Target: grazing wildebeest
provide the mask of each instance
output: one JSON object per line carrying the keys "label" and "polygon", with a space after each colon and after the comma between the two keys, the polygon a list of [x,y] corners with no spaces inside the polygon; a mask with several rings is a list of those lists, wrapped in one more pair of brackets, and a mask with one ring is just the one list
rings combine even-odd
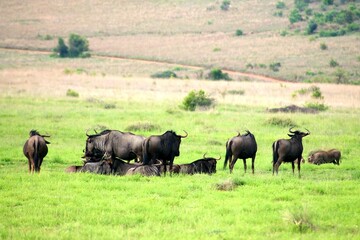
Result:
{"label": "grazing wildebeest", "polygon": [[230,139],[226,144],[226,152],[224,164],[224,169],[225,169],[228,161],[229,161],[229,165],[230,173],[232,173],[234,166],[236,162],[239,158],[243,160],[245,174],[247,169],[246,160],[248,158],[252,158],[252,172],[254,175],[254,164],[257,151],[257,144],[254,136],[251,132],[247,130],[245,134],[242,135],[241,136],[239,132],[238,135]]}
{"label": "grazing wildebeest", "polygon": [[157,159],[162,160],[164,167],[164,175],[166,175],[166,169],[167,171],[166,165],[169,161],[170,169],[170,173],[171,173],[175,156],[179,156],[180,154],[179,148],[181,142],[181,138],[184,138],[188,136],[187,131],[183,131],[187,134],[183,136],[177,134],[173,131],[167,131],[161,135],[154,135],[147,138],[146,139],[143,144],[143,162],[145,166],[151,163],[155,163]]}
{"label": "grazing wildebeest", "polygon": [[186,164],[179,164],[180,168],[180,173],[185,174],[190,174],[190,175],[199,173],[201,174],[202,173],[209,174],[216,173],[216,169],[217,161],[221,159],[221,157],[217,158],[219,159],[208,157],[206,157],[205,154],[204,154],[202,159],[199,159],[190,163]]}
{"label": "grazing wildebeest", "polygon": [[297,160],[298,170],[299,176],[300,178],[300,165],[302,157],[303,147],[302,142],[302,138],[310,134],[310,131],[306,129],[307,133],[302,132],[298,130],[296,131],[291,131],[291,127],[288,132],[292,133],[287,135],[291,137],[291,139],[281,139],[274,142],[272,146],[273,150],[273,176],[275,171],[278,175],[278,169],[282,162],[292,162],[292,170],[294,174],[294,161]]}
{"label": "grazing wildebeest", "polygon": [[127,132],[123,132],[115,130],[105,130],[100,133],[93,135],[89,135],[86,133],[87,137],[85,151],[84,149],[85,154],[84,154],[83,158],[88,158],[95,157],[99,159],[112,159],[119,158],[125,160],[131,160],[139,158],[141,160],[143,155],[142,146],[145,137],[131,133]]}
{"label": "grazing wildebeest", "polygon": [[322,150],[314,151],[310,153],[308,158],[308,162],[314,164],[319,165],[327,163],[332,163],[338,165],[340,164],[341,153],[339,150],[335,149],[333,149],[326,151]]}
{"label": "grazing wildebeest", "polygon": [[51,137],[46,135],[42,135],[36,130],[31,130],[29,134],[29,138],[25,143],[23,148],[23,152],[24,154],[28,159],[29,168],[29,172],[40,172],[40,168],[44,157],[47,155],[48,151],[47,144],[51,144],[46,139],[45,141],[45,137]]}

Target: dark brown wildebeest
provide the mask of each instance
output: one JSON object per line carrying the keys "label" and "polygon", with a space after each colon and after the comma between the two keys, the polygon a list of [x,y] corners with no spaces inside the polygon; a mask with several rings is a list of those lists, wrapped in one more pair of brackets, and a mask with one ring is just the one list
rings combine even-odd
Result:
{"label": "dark brown wildebeest", "polygon": [[254,175],[254,164],[257,151],[257,144],[254,136],[251,132],[247,130],[245,134],[242,135],[241,136],[239,132],[238,135],[230,139],[226,144],[226,152],[224,164],[224,169],[225,169],[228,161],[229,161],[229,165],[230,173],[232,173],[234,166],[236,162],[239,158],[243,160],[245,174],[247,169],[246,161],[247,157],[252,159],[252,172]]}
{"label": "dark brown wildebeest", "polygon": [[100,133],[93,135],[89,135],[86,133],[87,137],[84,157],[83,158],[102,159],[110,160],[113,159],[118,158],[129,161],[137,158],[141,160],[143,155],[142,146],[145,137],[131,133],[127,132],[123,132],[115,130],[105,130]]}
{"label": "dark brown wildebeest", "polygon": [[167,162],[169,162],[170,168],[170,173],[171,173],[173,165],[174,158],[180,155],[179,146],[180,148],[181,138],[186,138],[188,135],[186,131],[183,131],[187,134],[183,136],[178,135],[173,131],[167,131],[161,135],[154,135],[147,138],[146,139],[143,144],[143,161],[144,165],[152,164],[156,162],[157,159],[161,160],[164,166],[164,175],[166,175],[167,168],[166,167]]}
{"label": "dark brown wildebeest", "polygon": [[327,151],[321,150],[314,151],[310,153],[308,158],[308,162],[314,164],[319,165],[328,163],[332,163],[338,165],[340,164],[341,153],[339,150],[335,149],[332,149]]}
{"label": "dark brown wildebeest", "polygon": [[108,175],[112,173],[111,164],[107,161],[103,160],[99,162],[89,162],[84,164],[84,165],[80,170],[80,172],[86,172],[99,174]]}
{"label": "dark brown wildebeest", "polygon": [[278,175],[278,169],[282,162],[292,162],[292,167],[293,175],[295,170],[294,161],[297,160],[298,170],[299,176],[300,178],[300,166],[302,157],[303,147],[302,142],[302,138],[310,134],[310,131],[306,129],[307,133],[302,132],[298,130],[296,131],[291,131],[292,128],[289,129],[290,134],[287,135],[291,137],[291,139],[281,139],[274,142],[272,146],[273,150],[273,176],[275,171]]}
{"label": "dark brown wildebeest", "polygon": [[190,175],[199,173],[199,174],[203,173],[207,174],[211,174],[216,173],[216,169],[217,161],[221,159],[221,157],[217,158],[219,159],[208,157],[206,157],[205,154],[204,154],[202,159],[199,159],[188,164],[179,164],[180,168],[180,173],[185,174],[190,174]]}
{"label": "dark brown wildebeest", "polygon": [[51,137],[47,135],[42,135],[36,130],[31,130],[29,134],[29,138],[25,143],[23,148],[23,152],[24,154],[28,159],[29,168],[29,172],[33,173],[34,171],[36,172],[40,172],[40,168],[42,164],[43,158],[47,155],[48,151],[48,149],[47,144],[51,144],[46,139],[45,141],[45,137]]}

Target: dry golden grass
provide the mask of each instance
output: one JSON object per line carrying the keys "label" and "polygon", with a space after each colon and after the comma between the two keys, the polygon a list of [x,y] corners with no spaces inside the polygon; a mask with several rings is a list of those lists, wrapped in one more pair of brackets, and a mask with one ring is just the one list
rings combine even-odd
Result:
{"label": "dry golden grass", "polygon": [[[357,59],[360,53],[359,36],[355,35],[333,38],[326,38],[310,41],[309,37],[300,35],[283,37],[279,34],[281,30],[288,29],[289,23],[285,9],[285,17],[273,17],[277,0],[265,1],[233,1],[230,10],[225,12],[220,10],[221,1],[206,0],[196,1],[162,1],[158,0],[146,1],[86,1],[58,2],[50,1],[46,3],[38,0],[25,2],[16,0],[0,2],[0,46],[50,50],[57,45],[57,36],[66,37],[71,33],[76,33],[86,36],[89,40],[92,51],[96,53],[104,53],[110,55],[155,60],[199,66],[211,67],[215,66],[240,71],[244,70],[283,79],[294,80],[300,80],[307,79],[306,72],[323,72],[329,79],[333,79],[335,70],[329,66],[330,59],[335,59],[350,75],[351,79],[358,80],[360,63]],[[275,62],[280,62],[282,66],[279,72],[274,72],[267,68],[246,69],[247,63],[268,65]],[[234,37],[236,29],[242,29],[246,35],[240,37]],[[325,42],[328,46],[328,50],[324,51],[320,50],[320,42]],[[46,41],[40,38],[47,35],[56,37],[52,40]],[[292,7],[292,2],[288,1],[288,9]],[[132,75],[138,75],[136,70]]]}

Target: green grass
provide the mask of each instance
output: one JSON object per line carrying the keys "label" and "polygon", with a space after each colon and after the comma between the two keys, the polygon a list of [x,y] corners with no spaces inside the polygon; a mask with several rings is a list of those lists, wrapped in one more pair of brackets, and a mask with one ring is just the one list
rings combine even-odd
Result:
{"label": "green grass", "polygon": [[[209,112],[189,112],[174,109],[171,103],[159,102],[146,103],[115,100],[116,109],[107,109],[82,99],[56,98],[52,99],[42,98],[30,99],[26,97],[1,97],[0,130],[0,193],[0,239],[7,239],[169,239],[264,239],[325,239],[358,238],[360,234],[359,224],[360,218],[356,213],[360,208],[360,192],[358,186],[360,178],[358,120],[360,113],[358,109],[332,109],[316,115],[304,114],[271,114],[259,107],[219,105]],[[215,175],[173,176],[147,178],[138,176],[121,177],[86,174],[68,174],[63,171],[68,165],[81,164],[81,157],[86,138],[85,130],[99,125],[121,130],[140,122],[161,126],[155,129],[141,128],[135,133],[147,136],[172,129],[181,134],[185,129],[190,135],[182,141],[179,157],[175,159],[175,163],[184,163],[198,159],[207,151],[207,156],[222,157],[217,166],[218,171]],[[306,164],[302,166],[302,177],[293,176],[290,164],[280,165],[279,176],[271,176],[271,145],[274,140],[286,137],[288,128],[269,124],[266,120],[273,117],[290,119],[300,127],[307,127],[312,133],[304,139],[304,158],[313,149],[339,147],[343,156],[341,166],[328,165],[316,166]],[[244,174],[241,159],[236,163],[233,175],[222,169],[226,141],[240,130],[248,129],[255,134],[259,146],[255,167],[255,174]],[[33,128],[50,135],[49,155],[45,158],[40,175],[30,175],[27,171],[27,162],[22,153],[22,147],[28,135],[29,130]],[[232,181],[237,187],[230,191],[217,190],[217,185]]]}

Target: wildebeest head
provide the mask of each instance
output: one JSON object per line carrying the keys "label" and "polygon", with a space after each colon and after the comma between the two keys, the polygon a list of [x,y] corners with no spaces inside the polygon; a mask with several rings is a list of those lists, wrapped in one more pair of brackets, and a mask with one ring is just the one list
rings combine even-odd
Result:
{"label": "wildebeest head", "polygon": [[290,134],[288,134],[289,137],[294,138],[302,138],[310,134],[310,131],[307,129],[306,128],[307,132],[306,133],[304,132],[298,131],[300,130],[292,131],[292,127],[293,128],[292,126],[289,130]]}
{"label": "wildebeest head", "polygon": [[97,133],[93,135],[89,135],[87,129],[86,134],[87,138],[88,137],[86,141],[86,145],[85,147],[84,154],[83,158],[96,157],[102,157],[104,153],[100,148],[104,146],[105,137],[105,133],[106,134],[110,132],[110,130],[105,130],[98,134]]}
{"label": "wildebeest head", "polygon": [[168,131],[163,134],[165,146],[167,144],[169,145],[164,147],[169,148],[170,148],[170,153],[171,151],[174,155],[175,156],[179,156],[180,154],[180,150],[179,152],[181,142],[181,138],[186,138],[188,135],[186,131],[184,129],[184,131],[186,135],[178,135],[173,131]]}

